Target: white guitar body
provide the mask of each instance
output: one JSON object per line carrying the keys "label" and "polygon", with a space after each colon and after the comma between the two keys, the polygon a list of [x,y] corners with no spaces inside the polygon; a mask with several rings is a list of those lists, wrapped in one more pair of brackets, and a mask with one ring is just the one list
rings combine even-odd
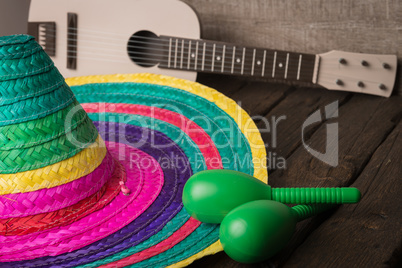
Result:
{"label": "white guitar body", "polygon": [[269,49],[246,47],[240,45],[204,40],[200,40],[200,26],[196,13],[186,4],[177,0],[32,0],[29,18],[28,32],[34,36],[52,58],[58,68],[65,77],[102,74],[149,72],[177,77],[195,81],[197,72],[206,72],[278,79],[288,82],[306,82],[320,85],[331,90],[340,90],[389,97],[394,86],[397,67],[397,55],[368,54],[334,51],[317,55]]}
{"label": "white guitar body", "polygon": [[[49,0],[32,0],[29,17],[29,22],[43,22],[52,21],[56,22],[56,55],[51,57],[62,74],[66,77],[101,74],[150,72],[160,74],[164,74],[195,81],[197,73],[185,71],[162,69],[155,66],[149,68],[138,66],[127,55],[127,42],[134,33],[143,30],[148,30],[158,35],[180,36],[184,38],[200,39],[200,26],[196,13],[186,4],[176,0],[68,0],[61,1]],[[78,15],[77,32],[77,65],[75,70],[67,68],[67,12],[72,12]]]}

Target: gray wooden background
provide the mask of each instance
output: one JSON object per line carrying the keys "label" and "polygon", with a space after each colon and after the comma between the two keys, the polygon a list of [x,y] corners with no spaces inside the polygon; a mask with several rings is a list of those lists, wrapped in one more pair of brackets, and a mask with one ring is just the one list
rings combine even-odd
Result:
{"label": "gray wooden background", "polygon": [[[311,53],[322,53],[334,49],[353,52],[387,54],[397,54],[399,59],[398,78],[402,77],[401,73],[402,59],[402,1],[398,0],[265,0],[182,0],[191,6],[198,14],[202,30],[202,38],[213,40],[237,43],[243,45]],[[394,90],[394,94],[402,95],[402,84],[400,80]]]}

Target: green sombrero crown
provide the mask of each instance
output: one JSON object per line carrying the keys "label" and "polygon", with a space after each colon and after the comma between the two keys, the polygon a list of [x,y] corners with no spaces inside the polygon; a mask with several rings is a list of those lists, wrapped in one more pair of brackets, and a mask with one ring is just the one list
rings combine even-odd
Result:
{"label": "green sombrero crown", "polygon": [[[73,185],[65,186],[63,192],[57,186],[61,186],[84,176],[89,176],[104,160],[107,154],[104,144],[92,122],[75,98],[73,93],[49,57],[33,37],[25,35],[10,36],[0,37],[0,218],[4,219],[29,215],[56,210],[83,199],[101,188],[105,180],[96,187],[92,187],[92,192],[84,193],[88,188],[80,183],[93,184],[92,180],[77,180]],[[77,195],[81,198],[72,197]]]}

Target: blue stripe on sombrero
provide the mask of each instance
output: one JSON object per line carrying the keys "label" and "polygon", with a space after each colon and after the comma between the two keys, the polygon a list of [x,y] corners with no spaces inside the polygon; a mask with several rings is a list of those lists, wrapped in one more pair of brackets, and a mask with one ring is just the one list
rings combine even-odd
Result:
{"label": "blue stripe on sombrero", "polygon": [[[197,99],[196,103],[189,104],[185,103],[180,107],[184,115],[189,117],[188,114],[190,114],[190,119],[192,113],[196,112],[201,109],[204,113],[204,115],[215,116],[217,115],[216,109],[215,105],[207,101],[202,98],[196,97]],[[140,96],[142,98],[138,98],[133,101],[133,96],[136,96],[131,94],[130,98],[124,98],[124,102],[120,97],[119,102],[134,103],[144,104],[146,97],[148,97],[148,102],[155,102],[155,98],[151,96]],[[219,148],[221,155],[224,150],[236,151],[240,156],[247,155],[247,152],[240,153],[244,150],[245,146],[240,146],[240,148],[231,148],[234,146],[229,142],[230,148]],[[231,125],[235,126],[238,132],[234,131],[234,135],[231,136],[232,140],[236,136],[241,133],[238,129],[236,123],[230,118],[228,118],[227,114],[218,108],[217,107],[218,112],[220,111],[221,113],[217,114],[232,120],[233,124]],[[213,133],[217,129],[212,121],[211,125],[214,127],[209,130],[207,125],[204,120],[195,120],[199,125],[203,125],[204,129],[208,130]],[[175,260],[184,259],[192,255],[194,253],[188,253],[191,251],[187,251],[177,256],[175,256]],[[114,94],[108,94],[104,99],[100,101],[104,101],[106,102],[111,101],[116,102],[113,97]],[[228,125],[226,120],[219,120],[216,122],[218,126],[221,125],[224,127],[230,126],[230,122]],[[207,244],[211,244],[217,240],[217,231],[213,238],[215,239],[211,239]],[[163,88],[165,89],[170,87],[150,85],[147,87],[152,87],[154,91],[156,87]],[[89,102],[81,97],[86,95],[78,95],[77,98],[82,102]],[[171,103],[178,106],[183,103],[181,101],[179,103],[177,99]],[[186,94],[185,99],[188,100],[192,96],[196,96],[192,94]],[[205,102],[205,105],[201,105],[203,106],[198,108],[196,104],[201,102]],[[215,137],[219,137],[221,135],[212,135],[215,143],[215,141],[220,141]],[[247,173],[252,174],[252,170],[251,165],[248,165],[249,169]],[[196,247],[195,252],[202,250],[202,248]],[[164,104],[169,103],[165,98],[164,100]],[[144,90],[138,90],[142,93],[145,93]],[[80,92],[75,89],[76,93],[80,94]],[[244,143],[247,145],[246,148],[249,148],[248,143]],[[224,139],[222,144],[226,144]],[[239,139],[241,142],[244,137]],[[171,107],[162,107],[166,109]],[[93,101],[99,101],[100,100],[97,99]],[[84,87],[83,85],[79,87]],[[226,134],[222,136],[227,136]],[[231,169],[236,169],[235,167]],[[224,134],[219,132],[217,133]],[[174,111],[176,110],[170,109]],[[201,231],[202,229],[198,230]],[[222,154],[225,155],[225,153]],[[210,231],[213,232],[213,230]],[[117,84],[120,85],[122,84]],[[157,106],[159,105],[154,105]]]}
{"label": "blue stripe on sombrero", "polygon": [[[202,224],[189,236],[190,238],[184,241],[179,242],[187,248],[193,246],[191,249],[183,250],[178,253],[175,248],[169,250],[166,254],[162,253],[155,257],[149,259],[150,262],[161,261],[158,256],[165,258],[166,256],[166,262],[162,261],[164,266],[189,257],[207,247],[216,241],[219,236],[219,229],[216,225]],[[99,261],[78,267],[94,267],[116,261],[152,246],[162,241],[167,235],[173,233],[168,228],[164,228],[162,231],[147,241],[117,254],[106,258]],[[91,119],[96,120],[100,117],[102,117],[114,119],[119,118],[123,119],[127,116],[127,120],[133,120],[129,123],[139,122],[144,123],[149,126],[158,126],[162,122],[159,120],[145,117],[136,115],[136,116],[114,113],[106,113],[101,115],[97,114],[89,114]],[[223,163],[225,169],[235,169],[233,162],[228,163]],[[228,148],[223,149],[218,147],[218,151],[223,155],[227,154]],[[209,237],[209,239],[203,240],[203,243],[197,243],[201,239],[200,234],[204,237]],[[170,226],[176,226],[176,216],[171,222]],[[147,260],[139,263],[138,265],[150,265]],[[184,209],[180,212],[188,215]],[[197,245],[191,245],[191,240],[192,242]],[[186,220],[189,218],[187,215]],[[241,153],[241,150],[237,151]],[[252,170],[248,172],[252,172]]]}
{"label": "blue stripe on sombrero", "polygon": [[[199,96],[180,89],[173,88],[173,87],[142,83],[102,83],[86,84],[78,86],[72,86],[71,88],[76,95],[77,100],[82,103],[99,102],[128,103],[158,107],[180,113],[196,123],[205,130],[212,129],[209,133],[217,147],[228,147],[233,153],[227,157],[234,162],[235,169],[243,172],[252,175],[254,170],[251,158],[251,152],[249,143],[233,118],[215,104]],[[235,156],[246,156],[250,156],[250,161],[245,165],[236,163],[239,159]],[[220,140],[221,133],[227,139]],[[218,139],[213,139],[215,135],[219,135]],[[245,168],[244,166],[250,166],[250,169]],[[207,119],[208,123],[204,120]]]}
{"label": "blue stripe on sombrero", "polygon": [[[184,161],[177,162],[178,166],[162,166],[163,172],[172,179],[165,181],[161,192],[169,192],[172,187],[177,188],[175,198],[165,195],[159,195],[152,205],[134,221],[129,224],[135,226],[139,225],[135,233],[142,232],[143,237],[136,238],[137,235],[129,235],[129,238],[133,238],[135,242],[142,242],[156,233],[181,210],[182,206],[181,201],[181,192],[185,181],[192,173],[192,167],[187,164],[187,157],[186,153],[161,131],[149,130],[136,126],[130,125],[131,131],[135,131],[137,135],[142,137],[142,131],[153,132],[156,141],[166,140],[167,144],[172,144],[171,148],[165,148],[158,149],[153,147],[149,142],[148,136],[144,145],[139,148],[156,159],[161,156],[163,151],[165,157],[171,157],[170,152],[174,152],[174,156],[179,157]],[[51,267],[55,266],[60,267],[72,267],[87,262],[86,258],[90,256],[86,254],[97,254],[102,255],[106,248],[99,249],[99,246],[106,245],[118,247],[122,240],[115,242],[115,245],[111,243],[110,239],[116,236],[121,239],[128,233],[125,230],[127,226],[116,233],[83,248],[79,250],[53,257],[43,257],[32,260],[6,263],[0,263],[0,267]],[[195,146],[191,145],[191,141],[183,140],[183,146],[187,148],[186,150],[188,154],[193,153],[199,149]],[[181,135],[180,131],[175,130],[172,126],[167,126],[169,134],[173,133],[172,137]],[[154,212],[156,207],[165,207],[167,214],[163,216]],[[179,181],[177,183],[175,176],[169,175],[173,172],[168,169],[173,167],[177,170],[174,172],[180,175]],[[154,214],[153,218],[144,221],[143,219],[148,218],[147,214]],[[131,142],[136,142],[135,137],[130,135]],[[117,139],[113,128],[113,142]],[[155,224],[159,220],[163,220],[163,224]],[[93,255],[95,260],[103,257]],[[182,174],[179,172],[184,170],[189,171]],[[149,223],[152,223],[152,229],[149,229]],[[104,137],[109,138],[103,133],[99,133]],[[160,122],[160,124],[169,125],[164,122]],[[96,125],[103,122],[95,122]],[[197,171],[197,166],[193,168]],[[117,125],[112,122],[110,124]],[[118,248],[119,251],[124,250]]]}
{"label": "blue stripe on sombrero", "polygon": [[[166,123],[157,119],[147,117],[138,115],[130,115],[114,113],[103,113],[101,114],[89,114],[89,117],[93,120],[99,120],[99,118],[116,121],[119,119],[131,124],[142,124],[147,125],[152,128],[156,127],[166,134],[170,128],[180,129],[167,123],[167,130],[162,126]],[[191,250],[184,251],[179,254],[174,254],[171,252],[168,254],[174,255],[175,259],[185,259],[213,243],[218,239],[219,230],[216,225],[201,224],[191,236],[191,238],[186,240],[186,246],[191,240],[195,239],[198,241],[197,237],[201,234],[210,238],[208,241],[204,241],[204,244],[197,245],[196,247]],[[123,253],[119,253],[93,263],[88,264],[80,267],[94,267],[112,262],[120,259],[124,257],[129,256],[154,245],[162,241],[166,236],[164,233],[160,234],[158,234],[146,241],[146,246],[141,243],[127,250]],[[231,150],[228,148],[218,148],[219,153],[222,155],[227,155]],[[224,163],[224,168],[229,169],[235,169],[233,161]],[[168,224],[171,226],[177,225],[176,218],[175,218]],[[187,213],[183,209],[180,213],[184,213],[186,221],[189,218]],[[248,152],[243,152],[244,148],[241,148],[236,152],[241,153],[246,153]],[[163,230],[167,233],[172,233],[168,228]],[[174,140],[179,136],[169,136]],[[187,135],[183,140],[189,139]],[[192,157],[190,156],[190,162],[192,162]],[[164,255],[162,256],[171,257],[168,255]],[[211,134],[207,130],[207,134]],[[184,150],[183,145],[180,145]],[[189,153],[194,154],[194,151]],[[219,136],[216,134],[215,138]],[[195,146],[197,145],[193,144],[191,145]],[[252,170],[248,172],[252,172]]]}
{"label": "blue stripe on sombrero", "polygon": [[[115,113],[108,113],[96,114],[90,113],[89,116],[92,120],[97,121],[101,118],[107,121],[111,120],[114,121],[120,120],[119,123],[127,123],[140,125],[143,124],[148,125],[152,130],[157,126],[157,130],[161,131],[174,141],[179,137],[184,134],[182,141],[190,141],[192,140],[177,127],[157,119],[152,118],[139,115],[131,115]],[[125,256],[112,256],[101,260],[97,262],[82,266],[83,267],[94,267],[115,261],[130,255],[161,242],[166,235],[157,233],[156,237],[152,237],[147,241],[147,247],[139,243],[138,247],[135,245],[142,241],[135,241],[132,245],[133,247],[127,250]],[[187,145],[180,142],[180,146],[186,153],[193,168],[196,172],[206,169],[204,159],[197,158],[196,160],[194,156],[202,154],[195,143],[191,142]],[[183,216],[186,222],[189,218],[188,213],[183,208],[181,212],[185,215],[169,222],[169,226],[179,227],[183,224],[177,221],[181,222]],[[211,232],[217,226],[213,225],[208,225],[208,227],[204,226],[197,232]],[[225,169],[234,169],[233,162],[223,163]],[[228,149],[218,149],[220,153],[225,154]],[[217,240],[217,236],[215,236],[213,240],[210,241],[210,245]],[[168,227],[165,232],[171,233]],[[200,163],[201,159],[202,163]]]}

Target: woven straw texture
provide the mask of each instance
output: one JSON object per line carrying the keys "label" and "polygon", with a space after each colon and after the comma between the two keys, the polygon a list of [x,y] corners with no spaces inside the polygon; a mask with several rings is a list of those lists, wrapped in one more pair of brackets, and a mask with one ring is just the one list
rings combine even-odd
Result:
{"label": "woven straw texture", "polygon": [[[185,265],[202,256],[222,250],[218,240],[219,226],[201,223],[189,217],[183,208],[181,196],[184,184],[193,172],[214,168],[224,168],[238,170],[266,181],[265,147],[251,118],[233,101],[214,90],[195,83],[163,76],[145,74],[83,77],[67,80],[78,86],[72,89],[89,114],[89,119],[82,111],[72,116],[72,126],[62,124],[76,101],[69,88],[62,82],[50,59],[30,37],[16,36],[8,40],[0,38],[0,63],[6,67],[0,69],[0,145],[0,178],[0,187],[4,216],[15,217],[0,220],[0,231],[7,235],[0,237],[0,267],[95,267],[101,265],[109,267],[130,267]],[[122,168],[113,168],[114,161],[109,161],[103,140],[106,140],[109,151],[124,167],[127,177],[126,185],[132,192],[128,197],[120,193],[115,196],[118,180],[124,180]],[[66,139],[65,132],[70,132],[88,144],[79,151]],[[87,81],[100,84],[82,85]],[[90,119],[94,121],[98,131],[92,126]],[[170,165],[162,165],[165,158]],[[24,88],[25,78],[29,84]],[[112,179],[105,181],[112,174]]]}
{"label": "woven straw texture", "polygon": [[[159,230],[159,225],[164,224],[172,218],[182,206],[181,201],[181,194],[185,180],[190,176],[188,165],[183,157],[184,155],[180,155],[178,163],[174,165],[162,165],[163,172],[168,181],[165,181],[161,192],[165,194],[159,195],[152,205],[136,219],[131,223],[129,230],[125,227],[119,231],[110,236],[77,251],[65,254],[55,257],[42,258],[25,262],[11,263],[20,267],[45,267],[46,263],[50,266],[56,265],[64,267],[70,267],[75,266],[79,257],[86,259],[94,256],[88,254],[98,248],[99,254],[103,254],[106,249],[111,246],[118,247],[117,250],[126,244],[123,242],[124,237],[131,238],[134,244],[142,241]],[[126,141],[124,134],[118,142],[137,143],[137,141],[142,141],[145,133],[150,134],[147,138],[148,142],[142,143],[141,150],[150,154],[156,159],[163,156],[163,159],[177,159],[173,150],[179,153],[177,145],[157,132],[150,132],[146,129],[137,128],[133,129],[129,129],[130,142]],[[110,139],[116,140],[116,132],[113,130],[117,129],[113,127],[105,130],[113,137],[105,137],[106,141]],[[187,144],[184,138],[183,145],[189,155],[195,156],[191,144]],[[154,139],[157,144],[173,144],[173,146],[159,149],[153,145]],[[100,129],[105,129],[106,124],[98,127]],[[181,133],[176,133],[177,136],[172,138],[180,137]],[[200,170],[206,169],[201,165]],[[135,136],[135,141],[130,139]],[[120,237],[117,241],[114,237]],[[145,233],[147,236],[140,235]],[[140,229],[140,233],[136,234]],[[173,130],[175,128],[169,127]],[[187,213],[186,217],[189,217]]]}
{"label": "woven straw texture", "polygon": [[[199,253],[194,257],[201,256],[204,254],[215,252],[217,250],[211,249],[213,250],[209,249],[207,249],[204,251]],[[219,244],[215,243],[215,248],[218,248],[219,251]],[[186,260],[182,263],[187,263],[192,260],[191,259],[190,260]]]}
{"label": "woven straw texture", "polygon": [[60,226],[67,225],[84,217],[102,208],[111,202],[120,192],[120,188],[119,181],[126,181],[126,176],[125,171],[122,167],[116,160],[111,160],[116,163],[116,168],[113,169],[114,164],[110,167],[113,171],[112,175],[105,185],[102,186],[97,192],[73,205],[50,213],[42,213],[34,216],[6,219],[0,220],[0,235],[25,235],[30,233],[42,231]]}
{"label": "woven straw texture", "polygon": [[[138,120],[132,120],[128,119],[129,122],[134,122],[132,121],[141,122],[140,120],[136,121]],[[190,155],[194,155],[194,151],[193,153],[191,150],[187,153]],[[153,125],[150,123],[151,121],[150,119],[150,122],[145,122],[146,125],[151,125],[149,126]],[[191,148],[191,146],[188,146],[184,145],[185,148]],[[160,126],[160,125],[159,121],[158,123],[155,123],[155,125]],[[205,142],[201,142],[201,144],[206,144]],[[177,140],[177,138],[174,139]],[[166,131],[165,129],[164,131]],[[92,245],[91,247],[93,247]]]}
{"label": "woven straw texture", "polygon": [[4,60],[24,58],[37,52],[42,50],[41,46],[37,42],[33,42],[34,37],[26,35],[15,35],[13,36],[6,36],[0,37],[0,60]]}
{"label": "woven straw texture", "polygon": [[[2,67],[0,70],[0,81],[5,81],[40,74],[48,71],[54,68],[53,62],[46,53],[44,53],[42,49],[34,48],[33,50],[24,52],[9,53],[0,58],[0,64]],[[0,48],[4,51],[8,46],[3,46]],[[33,43],[33,39],[27,41]],[[26,46],[29,46],[28,42]]]}
{"label": "woven straw texture", "polygon": [[[91,195],[96,193],[106,182],[110,177],[114,169],[114,162],[110,154],[107,153],[101,164],[92,172],[85,176],[71,182],[50,188],[47,188],[31,192],[4,195],[0,196],[0,218],[5,219],[15,217],[21,217],[54,211],[70,206]],[[26,221],[30,218],[26,218],[24,220]]]}
{"label": "woven straw texture", "polygon": [[[121,162],[125,168],[128,179],[126,183],[128,188],[133,189],[133,193],[129,196],[125,196],[121,193],[104,208],[66,226],[61,229],[52,229],[41,232],[18,237],[12,236],[6,236],[0,237],[0,245],[2,248],[0,255],[0,261],[14,261],[24,259],[29,259],[46,255],[56,255],[78,249],[111,234],[117,231],[140,215],[155,199],[159,194],[163,184],[163,173],[155,159],[138,150],[126,147],[126,157]],[[147,167],[138,163],[134,165],[130,162],[130,154],[138,154],[140,159],[146,159],[152,164]],[[118,158],[120,152],[118,146],[111,146],[109,149],[113,156]],[[46,245],[46,251],[42,250]]]}
{"label": "woven straw texture", "polygon": [[64,79],[55,67],[43,73],[38,74],[30,77],[30,81],[28,84],[25,77],[10,80],[2,81],[0,84],[0,106],[12,103],[45,94],[54,90],[64,84]]}
{"label": "woven straw texture", "polygon": [[75,180],[92,172],[97,167],[100,165],[106,154],[106,148],[103,140],[98,136],[95,142],[74,156],[54,164],[37,169],[13,174],[0,174],[0,194],[20,193],[36,191],[36,190],[58,186]]}
{"label": "woven straw texture", "polygon": [[266,156],[265,145],[255,124],[248,114],[234,101],[228,98],[221,93],[213,89],[203,85],[189,81],[161,75],[143,73],[141,74],[125,74],[111,75],[89,76],[71,78],[67,78],[66,82],[70,87],[73,86],[91,83],[111,83],[115,82],[120,83],[126,82],[143,83],[147,83],[167,86],[183,90],[192,93],[205,99],[215,104],[224,111],[239,124],[238,126],[249,142],[253,154],[253,158],[260,161],[256,161],[258,165],[254,167],[255,171],[254,176],[262,181],[267,182],[268,175],[265,163],[266,163]]}
{"label": "woven straw texture", "polygon": [[[205,252],[214,252],[217,250],[213,249],[206,249]],[[218,247],[217,251],[218,249],[219,251],[219,244],[215,244],[216,247]],[[201,253],[196,256],[200,256],[204,253]],[[187,262],[190,261],[192,260],[187,260]],[[252,132],[255,133],[257,132]],[[78,98],[80,98],[79,96]],[[84,101],[86,101],[85,99]]]}
{"label": "woven straw texture", "polygon": [[7,151],[0,150],[0,173],[14,173],[41,168],[61,161],[71,157],[75,155],[91,144],[96,140],[98,133],[96,129],[93,125],[92,121],[88,120],[84,120],[83,122],[70,132],[64,134],[54,139],[41,144],[38,144],[28,148],[19,148],[11,150],[5,150]]}
{"label": "woven straw texture", "polygon": [[46,94],[12,103],[6,105],[0,106],[0,126],[15,124],[41,118],[58,111],[66,107],[71,104],[74,100],[74,96],[70,89],[64,83],[62,86]]}
{"label": "woven straw texture", "polygon": [[[57,138],[66,133],[71,132],[71,130],[76,128],[85,121],[88,121],[88,117],[77,101],[75,101],[64,109],[58,111],[43,118],[30,121],[27,122],[0,127],[0,150],[10,150],[18,148],[28,148]],[[70,125],[65,129],[66,119],[70,112],[74,114],[69,122],[66,122]]]}

